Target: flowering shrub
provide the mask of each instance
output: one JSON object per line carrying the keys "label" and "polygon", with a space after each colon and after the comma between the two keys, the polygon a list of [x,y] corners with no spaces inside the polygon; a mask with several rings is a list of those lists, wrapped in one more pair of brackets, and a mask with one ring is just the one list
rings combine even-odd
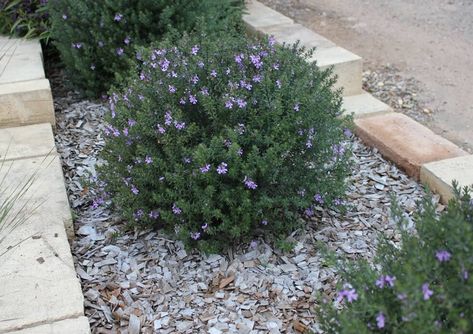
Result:
{"label": "flowering shrub", "polygon": [[48,40],[49,36],[49,17],[47,11],[47,0],[2,0],[0,3],[0,34],[4,34],[24,37],[29,38],[38,37],[42,39]]}
{"label": "flowering shrub", "polygon": [[184,31],[190,31],[204,27],[210,32],[238,27],[240,23],[243,0],[203,0],[199,1],[179,0],[80,0],[51,0],[49,5],[52,22],[52,37],[74,85],[89,96],[98,96],[108,90],[116,76],[119,83],[129,70],[129,60],[134,57],[136,47],[141,45],[146,46],[167,36],[175,36]]}
{"label": "flowering shrub", "polygon": [[316,66],[305,61],[306,54],[302,49],[276,48],[272,40],[259,44],[251,44],[241,39],[223,39],[212,41],[203,36],[192,40],[185,38],[175,47],[140,50],[141,71],[122,92],[112,94],[110,99],[111,117],[107,130],[106,159],[108,163],[101,171],[116,206],[129,221],[147,225],[155,225],[176,233],[183,240],[202,249],[215,251],[238,239],[248,241],[256,234],[282,235],[293,228],[303,212],[311,216],[314,206],[340,204],[348,167],[343,120],[336,117],[340,112],[341,97],[330,89],[335,80],[328,71],[320,72]]}
{"label": "flowering shrub", "polygon": [[[364,261],[355,263],[339,262],[338,267],[346,283],[338,293],[337,302],[346,305],[339,311],[332,304],[326,303],[321,309],[322,328],[329,333],[473,333],[473,281],[471,275],[473,271],[473,202],[467,188],[461,192],[456,190],[457,198],[449,203],[447,212],[437,215],[434,206],[429,198],[424,201],[422,210],[415,219],[418,235],[409,233],[405,229],[402,233],[402,246],[398,248],[387,241],[382,243],[373,267]],[[393,216],[403,227],[404,221],[399,209],[395,207]]]}

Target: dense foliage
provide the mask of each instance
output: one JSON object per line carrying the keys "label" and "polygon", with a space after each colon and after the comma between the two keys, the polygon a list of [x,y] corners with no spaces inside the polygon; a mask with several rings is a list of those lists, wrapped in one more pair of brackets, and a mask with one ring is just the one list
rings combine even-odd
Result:
{"label": "dense foliage", "polygon": [[[338,311],[332,303],[327,303],[322,307],[321,314],[322,326],[326,333],[473,333],[473,280],[471,276],[473,272],[473,201],[467,188],[462,191],[456,191],[457,197],[449,203],[447,211],[438,216],[429,197],[423,203],[423,210],[415,216],[416,235],[403,230],[402,235],[402,246],[398,248],[384,240],[373,266],[364,261],[353,263],[342,261],[338,266],[345,281],[344,285],[339,293],[337,302],[346,305]],[[399,208],[395,208],[394,217],[402,227],[406,225]]]}
{"label": "dense foliage", "polygon": [[159,41],[166,37],[179,36],[181,32],[202,29],[212,32],[239,27],[244,0],[204,0],[200,1],[178,0],[137,0],[133,1],[123,0],[50,0],[49,8],[52,22],[52,37],[74,85],[88,95],[97,96],[107,91],[115,79],[121,81],[129,69],[129,60],[135,56],[135,47],[148,45],[152,42]]}
{"label": "dense foliage", "polygon": [[49,37],[49,17],[47,11],[47,0],[2,0],[0,3],[0,34],[4,34],[29,38],[38,37],[47,40]]}
{"label": "dense foliage", "polygon": [[110,100],[112,115],[106,130],[107,138],[105,159],[109,162],[101,171],[114,203],[129,221],[163,227],[185,241],[202,249],[216,251],[239,239],[247,240],[257,234],[283,235],[295,226],[303,212],[311,216],[314,206],[340,204],[348,167],[348,152],[344,140],[350,131],[341,127],[345,121],[339,118],[341,97],[330,90],[335,80],[329,71],[321,71],[303,58],[310,56],[298,48],[275,48],[273,39],[261,44],[249,44],[245,39],[222,39],[211,41],[204,36],[192,41],[186,38],[177,47],[143,50],[139,53],[141,72],[122,93],[113,93]]}

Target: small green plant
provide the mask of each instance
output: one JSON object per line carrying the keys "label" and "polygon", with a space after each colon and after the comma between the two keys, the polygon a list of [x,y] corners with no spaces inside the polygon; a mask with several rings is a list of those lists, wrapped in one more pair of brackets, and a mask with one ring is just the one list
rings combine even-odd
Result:
{"label": "small green plant", "polygon": [[312,215],[315,206],[340,205],[349,168],[345,127],[350,121],[340,116],[341,95],[331,90],[334,80],[330,71],[322,71],[305,60],[312,54],[297,46],[280,48],[270,39],[260,43],[238,38],[207,39],[205,35],[181,40],[176,46],[145,49],[140,50],[139,74],[131,79],[125,89],[111,94],[110,103],[111,112],[106,129],[106,146],[104,156],[108,164],[101,169],[101,179],[107,183],[106,189],[117,208],[129,221],[146,226],[162,227],[190,245],[209,251],[217,251],[239,241],[248,241],[258,235],[282,237],[301,223],[301,215]]}
{"label": "small green plant", "polygon": [[147,46],[152,42],[160,41],[166,38],[175,38],[182,33],[202,29],[211,32],[236,29],[241,26],[241,17],[243,6],[243,0],[202,0],[198,1],[180,0],[80,0],[50,0],[49,8],[52,22],[52,37],[59,52],[72,83],[86,94],[95,97],[107,92],[114,80],[120,82],[129,70],[130,60],[136,58],[135,50],[137,46]]}
{"label": "small green plant", "polygon": [[20,37],[31,38],[37,37],[47,42],[49,38],[50,25],[48,12],[47,11],[47,0],[2,0],[0,3],[0,34],[12,35]]}
{"label": "small green plant", "polygon": [[415,218],[417,234],[410,233],[404,228],[405,220],[399,208],[394,204],[393,215],[402,230],[402,245],[398,248],[384,239],[381,243],[377,256],[372,266],[365,261],[350,262],[342,260],[337,265],[344,283],[340,288],[335,305],[330,302],[323,303],[320,312],[321,328],[327,333],[473,333],[473,260],[473,202],[468,187],[461,190],[454,183],[456,198],[449,202],[447,211],[438,215],[429,196],[423,202],[422,209]]}

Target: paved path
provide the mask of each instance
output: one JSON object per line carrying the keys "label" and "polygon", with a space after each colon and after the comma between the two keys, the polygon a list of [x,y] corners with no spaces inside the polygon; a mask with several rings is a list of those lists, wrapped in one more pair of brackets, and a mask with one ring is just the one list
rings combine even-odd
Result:
{"label": "paved path", "polygon": [[390,63],[400,68],[405,75],[414,77],[422,83],[425,93],[424,99],[428,106],[435,111],[432,121],[428,124],[434,131],[468,149],[473,150],[473,1],[468,0],[321,0],[262,0],[272,6],[276,5],[287,9],[286,15],[293,16],[298,21],[376,65]]}

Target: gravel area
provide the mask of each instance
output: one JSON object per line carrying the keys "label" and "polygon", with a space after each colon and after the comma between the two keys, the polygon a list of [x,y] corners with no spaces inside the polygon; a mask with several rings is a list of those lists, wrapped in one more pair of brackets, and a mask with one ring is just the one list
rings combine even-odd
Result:
{"label": "gravel area", "polygon": [[316,294],[321,293],[329,298],[334,296],[337,276],[333,270],[324,266],[318,245],[319,241],[338,253],[354,258],[371,258],[375,251],[378,235],[382,233],[395,243],[401,239],[395,225],[389,218],[390,195],[395,194],[407,216],[411,215],[423,193],[422,188],[393,165],[382,158],[379,153],[364,146],[357,138],[353,138],[353,158],[355,162],[351,178],[353,183],[347,193],[348,210],[345,214],[320,208],[315,217],[308,222],[304,231],[296,231],[287,239],[295,244],[292,252],[282,252],[261,240],[248,245],[240,245],[222,255],[204,255],[196,252],[186,253],[181,243],[173,240],[157,231],[127,230],[125,224],[105,207],[93,205],[94,191],[83,184],[89,175],[94,175],[99,153],[105,144],[102,136],[103,116],[107,109],[105,104],[84,100],[63,86],[65,79],[59,71],[53,71],[49,76],[52,83],[57,118],[56,143],[62,162],[70,204],[75,214],[75,227],[77,236],[72,247],[77,272],[81,279],[85,300],[85,308],[93,333],[300,333],[307,329],[318,332],[314,308],[317,301]]}

